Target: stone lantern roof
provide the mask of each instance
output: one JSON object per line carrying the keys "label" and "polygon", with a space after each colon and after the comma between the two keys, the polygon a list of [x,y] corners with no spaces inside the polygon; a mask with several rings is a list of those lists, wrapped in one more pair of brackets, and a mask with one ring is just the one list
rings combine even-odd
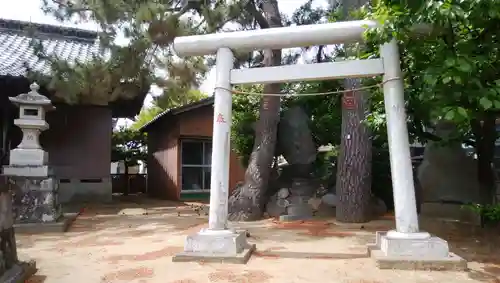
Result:
{"label": "stone lantern roof", "polygon": [[43,106],[47,107],[52,108],[52,104],[50,99],[43,95],[39,94],[38,89],[39,91],[39,85],[36,83],[32,83],[30,86],[31,91],[27,93],[23,93],[15,97],[9,97],[9,99],[13,104],[18,105],[34,105]]}

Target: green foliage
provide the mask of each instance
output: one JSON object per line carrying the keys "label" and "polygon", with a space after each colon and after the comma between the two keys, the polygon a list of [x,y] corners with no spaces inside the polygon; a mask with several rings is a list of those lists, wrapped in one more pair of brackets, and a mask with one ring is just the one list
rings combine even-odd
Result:
{"label": "green foliage", "polygon": [[[367,17],[379,21],[380,27],[368,29],[365,35],[372,49],[363,56],[377,56],[377,46],[394,38],[399,43],[405,86],[409,127],[412,135],[422,142],[430,140],[444,143],[457,141],[474,147],[478,157],[479,181],[484,202],[491,202],[491,192],[495,187],[495,179],[490,169],[493,161],[495,142],[497,135],[495,124],[500,111],[499,48],[500,7],[496,0],[428,1],[402,1],[380,0],[373,2],[371,9],[367,9]],[[447,120],[456,125],[456,130],[445,141],[425,129],[432,129],[438,120]],[[379,114],[384,112],[375,110]]]}
{"label": "green foliage", "polygon": [[152,105],[154,106],[142,108],[140,112],[135,118],[133,123],[130,128],[133,130],[138,130],[143,126],[149,122],[159,114],[164,111],[163,109],[155,105]]}
{"label": "green foliage", "polygon": [[[115,99],[120,95],[130,95],[131,91],[114,90],[120,81],[130,82],[130,74],[140,75],[140,79],[133,84],[143,86],[152,83],[166,90],[162,96],[167,96],[186,92],[199,85],[204,78],[209,66],[214,64],[213,58],[189,57],[180,59],[174,56],[172,43],[177,36],[210,33],[228,29],[227,23],[231,22],[234,29],[245,29],[266,28],[270,26],[265,17],[261,1],[233,1],[217,0],[195,1],[159,0],[129,1],[125,0],[95,0],[91,1],[77,0],[43,0],[43,12],[54,16],[60,21],[83,22],[95,22],[100,26],[99,39],[103,53],[96,55],[95,62],[69,64],[40,52],[40,58],[51,61],[55,75],[51,78],[46,78],[52,87],[61,89],[60,96],[67,101],[75,103],[80,101],[95,100],[102,104]],[[236,54],[238,64],[252,66],[262,64],[262,53],[245,52]],[[296,16],[297,21],[304,21],[308,18],[317,21],[325,15],[321,9],[312,9],[310,1],[305,1],[307,9],[302,10],[306,13]],[[91,87],[97,88],[96,82],[100,83],[98,93],[90,92]],[[70,87],[74,81],[79,83],[74,89]],[[103,73],[102,70],[112,70],[109,74]],[[171,108],[160,104],[160,108]],[[119,43],[115,40],[119,37],[122,39]],[[111,53],[110,59],[104,54]],[[122,78],[116,81],[116,77]]]}
{"label": "green foliage", "polygon": [[470,204],[468,205],[464,205],[463,208],[471,210],[473,212],[481,217],[482,221],[490,222],[492,223],[496,223],[500,222],[500,204],[489,204],[485,205],[479,204]]}
{"label": "green foliage", "polygon": [[[484,119],[489,116],[495,116],[500,108],[500,83],[498,75],[500,53],[498,49],[500,20],[500,8],[497,1],[492,0],[436,1],[399,1],[379,0],[374,6],[368,16],[377,20],[382,26],[367,31],[367,39],[373,43],[385,42],[394,36],[401,46],[403,63],[403,72],[406,76],[407,96],[412,117],[430,126],[431,122],[441,119],[450,120],[458,124],[460,139],[471,139],[471,122]],[[426,23],[435,33],[427,33],[423,36],[415,36],[415,26],[421,26]]]}
{"label": "green foliage", "polygon": [[129,128],[122,127],[112,133],[112,162],[120,161],[124,161],[126,167],[137,165],[139,160],[145,161],[147,157],[147,150],[146,152],[147,141],[146,134]]}
{"label": "green foliage", "polygon": [[[313,138],[317,146],[326,145],[336,145],[340,144],[341,123],[342,118],[341,109],[341,93],[336,94],[313,96],[301,96],[291,97],[284,101],[284,109],[297,105],[301,106],[311,119],[309,125],[313,134]],[[304,83],[299,85],[292,91],[299,94],[304,93],[319,93],[335,91],[344,89],[342,88],[340,81],[331,81]]]}
{"label": "green foliage", "polygon": [[338,149],[334,147],[331,151],[319,152],[316,159],[314,163],[314,170],[313,174],[321,183],[326,184],[327,187],[330,188],[336,184],[331,180],[335,180],[336,176],[336,166],[335,166],[338,154]]}
{"label": "green foliage", "polygon": [[48,61],[51,68],[48,76],[28,69],[28,77],[46,86],[53,91],[57,98],[69,104],[86,104],[105,105],[118,99],[130,99],[147,92],[152,82],[152,70],[144,63],[147,53],[142,42],[135,42],[132,48],[115,46],[108,49],[110,52],[106,54],[95,54],[90,61],[82,62],[69,62],[47,54],[40,41],[33,40],[32,44],[37,56],[42,60]]}
{"label": "green foliage", "polygon": [[[66,1],[52,0],[43,0],[43,11],[61,21],[82,22],[95,22],[100,26],[99,39],[101,49],[90,62],[67,62],[48,54],[38,40],[32,42],[35,52],[41,59],[51,63],[51,76],[44,76],[39,73],[31,72],[30,77],[46,84],[51,90],[56,91],[59,98],[69,103],[88,103],[104,105],[119,98],[130,98],[147,91],[152,83],[166,90],[164,95],[180,92],[186,92],[193,87],[198,87],[207,70],[204,58],[195,57],[180,59],[174,57],[171,45],[176,36],[206,32],[209,21],[205,19],[196,22],[194,17],[187,17],[182,15],[193,13],[202,16],[221,13],[221,8],[207,9],[216,2],[209,3],[192,1],[188,6],[178,7],[178,1],[165,0],[161,1],[150,0],[146,1],[104,0],[89,1],[73,0]],[[229,19],[219,17],[212,20],[225,21]],[[115,41],[120,36],[120,42]]]}
{"label": "green foliage", "polygon": [[[235,151],[241,158],[244,166],[247,166],[252,152],[255,138],[255,127],[259,114],[260,96],[254,96],[241,94],[237,94],[233,96],[233,114],[232,123],[231,140]],[[243,86],[237,87],[237,90],[241,91],[257,93],[261,93],[263,89],[263,85],[253,85],[251,86]]]}
{"label": "green foliage", "polygon": [[186,91],[182,88],[166,88],[161,96],[154,97],[154,105],[164,110],[171,109],[192,103],[208,97],[208,95],[196,89],[190,89]]}

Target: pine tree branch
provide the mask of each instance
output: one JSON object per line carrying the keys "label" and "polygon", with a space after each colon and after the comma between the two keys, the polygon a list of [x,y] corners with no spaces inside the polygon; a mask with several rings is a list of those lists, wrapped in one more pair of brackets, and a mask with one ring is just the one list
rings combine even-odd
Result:
{"label": "pine tree branch", "polygon": [[60,6],[65,8],[71,13],[78,13],[91,11],[95,13],[97,12],[93,9],[89,7],[74,7],[74,5],[72,2],[65,0],[51,0],[52,2],[53,3]]}
{"label": "pine tree branch", "polygon": [[203,18],[198,25],[197,25],[192,29],[197,30],[207,21]]}
{"label": "pine tree branch", "polygon": [[271,28],[270,27],[270,25],[266,18],[257,10],[253,1],[248,1],[245,7],[249,13],[253,16],[259,25],[261,29]]}

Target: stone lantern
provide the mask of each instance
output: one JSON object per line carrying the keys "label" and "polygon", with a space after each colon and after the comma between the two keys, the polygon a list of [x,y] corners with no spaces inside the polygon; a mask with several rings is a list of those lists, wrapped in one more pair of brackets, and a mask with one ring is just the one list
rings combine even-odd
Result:
{"label": "stone lantern", "polygon": [[55,109],[48,98],[38,93],[39,87],[35,82],[30,86],[31,91],[24,93],[12,98],[9,98],[12,103],[19,107],[19,118],[14,121],[14,124],[20,128],[23,134],[22,140],[18,146],[10,151],[9,165],[4,166],[4,175],[10,178],[10,183],[15,185],[13,192],[13,210],[16,224],[56,222],[61,218],[61,210],[57,199],[58,181],[53,175],[50,167],[48,164],[48,153],[44,151],[39,142],[39,137],[42,131],[47,130],[49,126],[45,119],[45,115],[47,111]]}

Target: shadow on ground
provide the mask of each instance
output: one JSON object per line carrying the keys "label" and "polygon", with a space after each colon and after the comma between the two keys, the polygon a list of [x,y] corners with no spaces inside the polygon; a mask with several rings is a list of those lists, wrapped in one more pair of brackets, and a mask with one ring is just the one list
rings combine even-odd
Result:
{"label": "shadow on ground", "polygon": [[47,276],[41,275],[35,275],[33,276],[24,283],[42,283],[46,282]]}

